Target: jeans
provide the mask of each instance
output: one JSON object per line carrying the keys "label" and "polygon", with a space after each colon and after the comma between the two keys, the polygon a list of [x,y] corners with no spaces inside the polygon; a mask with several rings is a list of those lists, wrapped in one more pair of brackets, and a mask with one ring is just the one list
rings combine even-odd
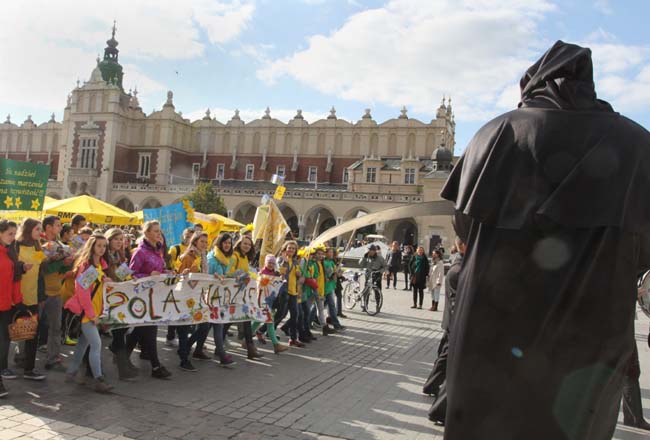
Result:
{"label": "jeans", "polygon": [[405,289],[411,290],[410,276],[410,272],[407,270],[404,271],[405,279]]}
{"label": "jeans", "polygon": [[337,316],[337,309],[335,303],[334,294],[330,293],[325,296],[324,302],[328,309],[329,319],[330,317],[331,322],[335,329],[342,327],[340,323]]}
{"label": "jeans", "polygon": [[342,313],[342,285],[339,277],[337,281],[335,292],[336,298],[336,303],[338,314],[341,315]]}
{"label": "jeans", "polygon": [[120,328],[112,330],[112,341],[110,347],[112,353],[116,354],[126,349],[126,335],[129,329],[127,328]]}
{"label": "jeans", "polygon": [[192,334],[188,337],[192,327],[191,325],[176,326],[176,332],[178,336],[179,344],[178,353],[181,361],[187,361],[192,347],[197,341],[201,340],[204,342],[209,332],[211,324],[209,323],[203,323],[196,325]]}
{"label": "jeans", "polygon": [[423,300],[424,296],[424,288],[414,283],[412,287],[413,291],[413,305],[417,305],[418,294],[419,296],[419,306],[422,307]]}
{"label": "jeans", "polygon": [[160,366],[160,362],[158,358],[157,347],[157,334],[158,326],[140,326],[142,327],[137,327],[126,337],[127,351],[127,355],[130,355],[133,350],[138,343],[139,342],[143,351],[149,355],[152,368],[156,368]]}
{"label": "jeans", "polygon": [[397,281],[397,274],[399,273],[399,269],[397,268],[390,268],[388,269],[387,280],[387,288],[390,288],[391,276],[393,280],[393,288],[396,289]]}
{"label": "jeans", "polygon": [[176,337],[176,331],[175,326],[168,326],[167,329],[167,333],[166,337],[167,341],[171,341],[175,339]]}
{"label": "jeans", "polygon": [[[224,347],[224,324],[212,324],[214,342],[215,344],[215,354],[222,358],[227,354]],[[199,345],[197,342],[197,350],[199,349]],[[201,344],[200,348],[203,349],[203,347]]]}
{"label": "jeans", "polygon": [[278,328],[283,319],[286,317],[289,311],[289,307],[288,303],[289,301],[289,296],[287,286],[285,282],[280,290],[277,298],[275,303],[276,309],[274,320],[275,327]]}
{"label": "jeans", "polygon": [[433,288],[429,289],[432,299],[432,301],[437,302],[439,302],[441,287],[441,286],[437,285],[439,286],[433,286]]}
{"label": "jeans", "polygon": [[90,347],[89,360],[92,373],[94,378],[98,378],[102,376],[101,363],[101,353],[102,343],[97,326],[92,322],[88,322],[81,325],[81,335],[77,344],[72,361],[69,366],[67,372],[69,374],[76,374],[80,367],[85,353],[88,347]]}
{"label": "jeans", "polygon": [[9,336],[8,327],[12,320],[14,313],[11,309],[7,311],[0,311],[0,371],[4,370],[8,368],[8,359],[11,342]]}
{"label": "jeans", "polygon": [[[24,342],[24,371],[29,372],[33,370],[35,366],[35,363],[39,336],[37,332],[37,335],[32,339]],[[39,305],[31,305],[26,308],[33,314],[39,314]]]}
{"label": "jeans", "polygon": [[61,350],[61,332],[62,310],[62,304],[61,297],[57,295],[58,296],[48,296],[44,303],[44,310],[48,327],[47,350],[47,355],[46,364],[50,364],[55,362],[59,355]]}
{"label": "jeans", "polygon": [[299,326],[299,330],[303,336],[311,336],[310,326],[311,310],[315,298],[311,297],[310,298],[301,302],[300,307],[301,312],[300,315]]}
{"label": "jeans", "polygon": [[289,295],[287,304],[290,316],[287,325],[291,340],[298,340],[298,326],[300,317],[299,310],[298,299],[297,295]]}

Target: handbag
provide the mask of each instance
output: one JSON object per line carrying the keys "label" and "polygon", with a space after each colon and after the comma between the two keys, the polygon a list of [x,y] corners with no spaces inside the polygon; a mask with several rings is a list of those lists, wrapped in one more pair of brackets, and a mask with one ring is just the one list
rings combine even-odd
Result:
{"label": "handbag", "polygon": [[19,312],[15,312],[12,322],[8,327],[9,336],[11,341],[17,342],[31,340],[36,337],[38,326],[38,315],[34,314],[30,311],[28,311],[29,315],[25,317],[17,317]]}

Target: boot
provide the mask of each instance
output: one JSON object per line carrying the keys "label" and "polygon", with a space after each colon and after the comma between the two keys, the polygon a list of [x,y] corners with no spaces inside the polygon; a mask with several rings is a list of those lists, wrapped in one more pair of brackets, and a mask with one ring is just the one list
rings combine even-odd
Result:
{"label": "boot", "polygon": [[433,304],[433,308],[434,310],[432,311],[438,311],[438,307],[439,303],[438,301],[434,301]]}
{"label": "boot", "polygon": [[126,381],[131,381],[135,379],[138,375],[137,371],[135,371],[131,368],[130,368],[128,359],[126,356],[126,352],[120,350],[115,356],[115,358],[118,370],[119,379]]}
{"label": "boot", "polygon": [[641,399],[640,386],[638,380],[631,380],[627,379],[623,389],[623,403],[624,425],[646,430],[650,430],[650,424],[646,422],[643,416],[642,400]]}
{"label": "boot", "polygon": [[276,354],[280,354],[281,352],[289,350],[289,347],[278,343],[279,344],[273,344],[274,352]]}
{"label": "boot", "polygon": [[435,311],[437,310],[436,307],[436,302],[434,301],[432,301],[432,306],[427,310],[431,311]]}
{"label": "boot", "polygon": [[94,388],[96,392],[101,393],[108,393],[113,387],[107,383],[104,376],[101,376],[94,380]]}
{"label": "boot", "polygon": [[328,325],[324,325],[322,331],[323,336],[326,336],[337,333],[337,331]]}
{"label": "boot", "polygon": [[264,356],[258,352],[253,342],[251,342],[246,344],[247,354],[248,359],[252,360],[257,358],[261,358]]}

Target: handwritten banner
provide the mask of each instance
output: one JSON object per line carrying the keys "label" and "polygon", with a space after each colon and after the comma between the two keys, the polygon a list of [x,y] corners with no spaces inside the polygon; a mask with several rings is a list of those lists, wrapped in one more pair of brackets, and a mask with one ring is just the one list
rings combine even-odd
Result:
{"label": "handwritten banner", "polygon": [[143,210],[143,218],[145,222],[155,220],[160,222],[161,229],[166,239],[168,247],[182,242],[182,234],[183,230],[192,225],[188,222],[187,215],[187,211],[181,202],[157,208]]}
{"label": "handwritten banner", "polygon": [[17,161],[8,159],[0,158],[0,205],[3,210],[10,211],[26,210],[37,211],[42,210],[45,195],[47,188],[48,178],[50,174],[50,166],[48,165]]}
{"label": "handwritten banner", "polygon": [[207,322],[216,323],[251,321],[268,322],[272,319],[269,310],[283,283],[282,278],[261,276],[256,280],[246,278],[249,282],[242,278],[220,280],[210,275],[192,273],[184,277],[177,276],[159,275],[118,283],[105,283],[103,291],[104,308],[101,319],[101,323],[118,326],[170,325],[188,325]]}

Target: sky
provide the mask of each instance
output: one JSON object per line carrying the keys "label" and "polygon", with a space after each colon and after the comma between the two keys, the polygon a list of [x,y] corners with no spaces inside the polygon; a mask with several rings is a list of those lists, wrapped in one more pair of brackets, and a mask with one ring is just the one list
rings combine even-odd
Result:
{"label": "sky", "polygon": [[202,117],[207,109],[223,123],[238,109],[245,122],[261,117],[267,105],[273,117],[287,122],[300,108],[308,122],[326,117],[333,105],[338,117],[357,122],[368,107],[378,123],[396,117],[405,105],[409,116],[427,122],[433,119],[443,96],[451,96],[456,122],[456,155],[461,153],[475,132],[490,119],[516,107],[519,99],[519,78],[557,39],[591,47],[598,98],[608,100],[616,110],[650,129],[650,32],[647,19],[650,15],[650,1],[644,0],[192,0],[114,0],[110,2],[90,0],[33,0],[5,2],[0,22],[0,115],[11,114],[12,122],[20,124],[30,115],[36,123],[48,122],[52,112],[60,122],[67,97],[78,79],[87,81],[116,20],[120,64],[124,65],[124,89],[136,88],[145,114],[162,107],[168,90],[173,90],[176,109],[192,120]]}

